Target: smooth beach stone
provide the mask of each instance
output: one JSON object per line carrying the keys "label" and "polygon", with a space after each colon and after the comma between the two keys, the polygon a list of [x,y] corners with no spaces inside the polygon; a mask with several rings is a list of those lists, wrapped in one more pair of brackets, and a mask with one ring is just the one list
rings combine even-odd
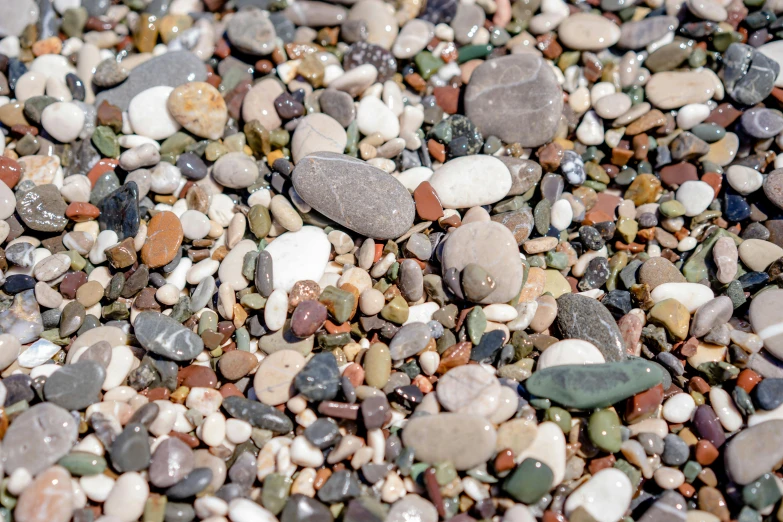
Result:
{"label": "smooth beach stone", "polygon": [[698,308],[693,317],[690,331],[691,335],[698,337],[702,337],[715,327],[728,323],[732,316],[733,312],[733,304],[728,296],[719,296],[704,304]]}
{"label": "smooth beach stone", "polygon": [[533,504],[541,499],[548,491],[551,483],[554,477],[551,469],[544,463],[531,458],[527,458],[504,480],[503,489],[515,499],[526,504]]}
{"label": "smooth beach stone", "polygon": [[738,249],[739,257],[746,266],[752,270],[757,271],[764,271],[775,261],[783,256],[783,248],[771,242],[758,239],[749,239],[744,241],[740,244]]}
{"label": "smooth beach stone", "polygon": [[525,383],[528,392],[539,397],[547,398],[565,407],[580,409],[590,409],[606,407],[653,387],[662,382],[663,376],[660,367],[641,359],[634,359],[625,361],[586,365],[568,365],[552,367],[535,372]]}
{"label": "smooth beach stone", "polygon": [[558,27],[558,37],[564,45],[574,50],[587,51],[596,51],[605,49],[614,45],[620,39],[621,31],[619,26],[603,16],[590,13],[576,13],[566,17]]}
{"label": "smooth beach stone", "polygon": [[225,187],[239,189],[245,188],[255,183],[259,175],[259,170],[253,158],[241,152],[230,152],[222,156],[216,161],[212,169],[212,175],[215,180]]}
{"label": "smooth beach stone", "polygon": [[523,270],[519,258],[519,251],[516,240],[511,232],[502,224],[493,222],[474,222],[462,226],[450,233],[445,242],[441,256],[444,277],[451,268],[459,272],[470,264],[477,264],[486,271],[496,284],[494,290],[481,300],[480,304],[505,303],[516,297],[522,285]]}
{"label": "smooth beach stone", "polygon": [[51,403],[42,403],[34,406],[20,414],[9,427],[3,440],[2,457],[4,468],[9,474],[20,468],[24,468],[32,474],[37,474],[55,463],[69,452],[78,439],[78,424],[68,411]]}
{"label": "smooth beach stone", "polygon": [[176,361],[188,361],[193,359],[204,350],[204,343],[199,336],[173,319],[158,312],[149,311],[139,313],[134,322],[134,332],[139,343],[147,350]]}
{"label": "smooth beach stone", "polygon": [[37,3],[31,0],[22,0],[18,2],[3,3],[0,7],[0,31],[0,37],[4,37],[8,36],[17,37],[21,36],[23,31],[28,24],[35,24],[39,17],[40,11]]}
{"label": "smooth beach stone", "polygon": [[43,232],[58,232],[64,229],[69,220],[65,216],[67,206],[56,186],[51,184],[46,184],[37,186],[23,194],[16,202],[16,210],[26,226],[33,230]]}
{"label": "smooth beach stone", "polygon": [[14,513],[14,519],[20,522],[68,522],[71,518],[74,500],[74,493],[71,483],[71,475],[66,469],[60,466],[53,466],[39,475],[24,489],[19,497]]}
{"label": "smooth beach stone", "polygon": [[749,484],[764,474],[770,472],[783,457],[783,420],[771,420],[742,430],[727,443],[725,451],[725,466],[730,479],[741,485]]}
{"label": "smooth beach stone", "polygon": [[304,0],[291,5],[284,11],[286,17],[298,26],[318,27],[339,25],[346,19],[347,13],[346,8],[337,5],[333,5],[322,2]]}
{"label": "smooth beach stone", "polygon": [[[371,238],[388,239],[401,236],[412,226],[415,215],[415,205],[409,192],[399,181],[387,173],[364,162],[345,155],[328,152],[317,152],[304,158],[297,164],[292,176],[294,187],[298,195],[312,207],[327,217],[360,234]],[[362,179],[361,184],[357,184],[357,179]]]}
{"label": "smooth beach stone", "polygon": [[771,93],[778,75],[781,69],[777,62],[762,53],[758,52],[751,46],[738,43],[732,43],[725,52],[723,56],[723,64],[722,77],[726,92],[739,103],[747,105],[753,105],[762,101]]}
{"label": "smooth beach stone", "polygon": [[179,252],[184,236],[180,220],[173,212],[163,211],[154,215],[147,225],[147,238],[141,250],[141,260],[150,268],[156,268],[164,266],[173,261]]}
{"label": "smooth beach stone", "polygon": [[440,381],[436,390],[438,401],[446,410],[456,413],[489,417],[500,407],[501,387],[500,383],[496,377],[478,365],[463,365],[449,370]]}
{"label": "smooth beach stone", "polygon": [[47,379],[44,386],[44,393],[46,400],[64,408],[68,410],[81,410],[99,401],[99,394],[107,373],[102,366],[96,362],[88,360],[84,360],[73,364],[67,365],[61,368]]}
{"label": "smooth beach stone", "polygon": [[[467,470],[486,462],[494,452],[497,433],[488,420],[480,416],[455,413],[439,413],[441,414],[417,417],[410,419],[402,431],[402,441],[405,446],[413,449],[417,460],[431,464],[450,462],[458,470]],[[464,451],[469,446],[471,451]]]}
{"label": "smooth beach stone", "polygon": [[[136,422],[135,415],[116,438],[109,449],[112,465],[117,470],[123,472],[145,470],[149,465],[151,456],[148,431],[144,424]],[[154,406],[154,411],[150,410],[154,415],[150,414],[151,419],[148,423],[153,422],[159,411],[157,404],[149,402],[147,406]]]}
{"label": "smooth beach stone", "polygon": [[275,46],[276,31],[268,12],[257,9],[250,8],[242,10],[241,15],[232,18],[227,27],[227,35],[232,44],[242,51],[254,55],[268,55],[274,50]]}
{"label": "smooth beach stone", "polygon": [[575,511],[584,510],[595,522],[619,522],[630,506],[634,490],[630,480],[624,472],[615,468],[607,468],[599,471],[569,495],[564,505],[564,510],[567,516],[572,519]]}
{"label": "smooth beach stone", "polygon": [[745,112],[741,118],[742,127],[751,136],[762,139],[773,137],[783,131],[783,114],[779,111],[771,109],[762,108],[760,109],[752,109]]}
{"label": "smooth beach stone", "polygon": [[46,107],[41,114],[41,124],[50,136],[63,143],[69,143],[77,139],[84,126],[85,118],[85,114],[76,104],[67,102],[56,102]]}
{"label": "smooth beach stone", "polygon": [[[465,114],[477,127],[483,136],[493,135],[508,143],[519,143],[524,147],[537,147],[546,143],[554,136],[562,108],[562,90],[554,74],[543,58],[529,53],[504,56],[486,61],[473,71],[465,93]],[[525,120],[527,125],[519,125],[514,122]]]}
{"label": "smooth beach stone", "polygon": [[686,282],[685,278],[676,266],[672,262],[665,258],[661,257],[655,257],[649,259],[643,263],[639,269],[638,276],[639,282],[649,286],[651,291],[662,284],[673,282]]}
{"label": "smooth beach stone", "polygon": [[367,25],[367,36],[366,41],[371,44],[376,44],[386,49],[390,49],[399,31],[399,26],[393,8],[389,5],[380,0],[361,0],[353,4],[348,14],[348,21],[364,21]]}
{"label": "smooth beach stone", "polygon": [[683,282],[662,283],[651,292],[650,296],[653,302],[656,303],[669,299],[675,299],[685,306],[689,313],[693,313],[701,306],[713,299],[715,296],[712,290],[707,286],[695,283]]}
{"label": "smooth beach stone", "polygon": [[167,86],[157,86],[144,90],[133,97],[128,106],[128,115],[132,128],[136,134],[156,140],[162,140],[171,136],[182,127],[172,116],[167,107],[168,98],[175,88]]}
{"label": "smooth beach stone", "polygon": [[434,35],[435,31],[435,27],[431,22],[421,19],[413,19],[405,23],[395,41],[391,50],[395,57],[402,59],[410,59],[425,48]]}
{"label": "smooth beach stone", "polygon": [[123,110],[128,110],[130,102],[136,95],[145,90],[157,86],[163,86],[176,87],[189,81],[205,81],[207,74],[205,65],[195,54],[188,51],[173,51],[154,57],[133,68],[127,80],[113,88],[102,91],[96,95],[95,107],[99,107],[104,100]]}
{"label": "smooth beach stone", "polygon": [[294,378],[305,364],[305,358],[298,352],[291,350],[280,350],[269,355],[261,362],[254,376],[254,387],[256,395],[262,403],[274,406],[285,403],[294,395]]}
{"label": "smooth beach stone", "polygon": [[678,19],[673,16],[651,16],[641,20],[624,22],[621,26],[621,34],[616,46],[625,49],[641,49],[664,37],[668,33],[678,28],[679,24]]}
{"label": "smooth beach stone", "polygon": [[685,72],[673,71],[666,71],[653,74],[645,87],[646,96],[649,102],[657,108],[666,110],[679,108],[685,105],[696,103],[703,103],[711,99],[715,91],[714,78],[709,73],[701,71],[689,71]]}
{"label": "smooth beach stone", "polygon": [[321,228],[310,226],[304,226],[300,231],[284,233],[267,246],[266,250],[273,258],[273,280],[275,289],[290,292],[295,283],[299,281],[317,281],[321,279],[328,263],[331,246],[326,235]]}
{"label": "smooth beach stone", "polygon": [[100,213],[98,220],[101,230],[111,230],[117,233],[118,239],[122,240],[128,237],[134,237],[138,232],[140,222],[138,188],[136,182],[130,181],[102,199],[99,205]]}
{"label": "smooth beach stone", "polygon": [[760,172],[752,168],[739,165],[730,165],[726,171],[726,178],[730,186],[741,195],[746,196],[756,191],[761,188],[764,182],[764,178]]}
{"label": "smooth beach stone", "polygon": [[149,477],[150,483],[157,487],[163,488],[172,486],[181,480],[194,469],[195,460],[192,449],[182,441],[174,437],[162,441],[157,447],[152,455],[149,470]]}
{"label": "smooth beach stone", "polygon": [[601,352],[592,343],[578,339],[565,339],[554,343],[548,346],[542,353],[538,360],[536,367],[536,371],[555,366],[581,364],[601,364],[606,362]]}
{"label": "smooth beach stone", "polygon": [[[625,343],[618,327],[613,317],[607,308],[597,300],[577,294],[565,294],[557,298],[557,316],[555,322],[555,326],[565,339],[580,339],[593,344],[603,355],[606,361],[619,361],[625,359]],[[583,317],[591,317],[592,321],[584,321]]]}
{"label": "smooth beach stone", "polygon": [[414,493],[409,493],[401,499],[393,504],[384,522],[411,522],[415,521],[424,522],[437,522],[438,518],[437,510],[433,503],[426,499]]}
{"label": "smooth beach stone", "polygon": [[431,338],[431,329],[427,323],[419,322],[415,322],[406,324],[399,329],[389,344],[389,349],[392,360],[397,361],[402,360],[415,355],[425,349]]}
{"label": "smooth beach stone", "polygon": [[524,194],[534,186],[541,180],[542,172],[541,166],[534,161],[528,159],[516,158],[509,156],[502,156],[498,158],[506,165],[511,175],[512,185],[507,195],[510,196]]}
{"label": "smooth beach stone", "polygon": [[308,399],[314,401],[332,400],[336,397],[339,386],[339,373],[334,355],[327,352],[322,352],[313,356],[296,376],[294,380],[294,384],[297,390]]}
{"label": "smooth beach stone", "polygon": [[242,117],[247,123],[257,119],[265,129],[269,131],[274,130],[280,127],[282,122],[278,114],[274,104],[275,99],[285,91],[280,81],[274,78],[265,78],[253,85],[244,97],[242,104]]}
{"label": "smooth beach stone", "polygon": [[273,407],[256,401],[252,401],[243,397],[231,396],[224,399],[222,406],[231,417],[247,421],[254,427],[279,433],[287,433],[293,428],[293,424],[287,416]]}
{"label": "smooth beach stone", "polygon": [[14,297],[10,307],[0,312],[0,330],[4,334],[8,334],[14,337],[21,343],[29,343],[34,341],[39,338],[44,329],[43,321],[41,315],[39,305],[36,299],[34,290],[30,289],[17,293]]}
{"label": "smooth beach stone", "polygon": [[783,296],[783,289],[774,288],[763,292],[751,300],[749,311],[749,319],[755,333],[763,340],[765,348],[773,355],[779,359],[783,360],[783,311],[779,306],[780,300]]}
{"label": "smooth beach stone", "polygon": [[167,103],[168,110],[172,117],[184,128],[197,136],[213,140],[219,139],[223,134],[224,128],[228,119],[228,112],[224,98],[216,88],[205,82],[190,82],[177,87],[170,93]]}
{"label": "smooth beach stone", "polygon": [[341,123],[331,116],[320,113],[314,113],[303,117],[299,122],[293,134],[291,141],[291,150],[294,163],[298,165],[303,158],[314,153],[323,152],[333,153],[342,155],[345,150],[347,142],[347,135]]}
{"label": "smooth beach stone", "polygon": [[503,162],[491,156],[483,155],[472,155],[453,159],[447,162],[434,172],[429,181],[444,208],[467,208],[496,203],[507,195],[512,186],[512,180],[509,170]]}

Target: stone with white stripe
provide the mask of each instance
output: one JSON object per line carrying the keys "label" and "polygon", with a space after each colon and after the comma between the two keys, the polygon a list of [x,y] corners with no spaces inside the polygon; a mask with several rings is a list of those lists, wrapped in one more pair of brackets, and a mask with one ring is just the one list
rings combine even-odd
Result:
{"label": "stone with white stripe", "polygon": [[783,300],[783,289],[774,288],[763,292],[752,300],[749,310],[749,318],[754,331],[762,338],[765,348],[773,355],[779,359],[783,360],[783,309],[780,305]]}

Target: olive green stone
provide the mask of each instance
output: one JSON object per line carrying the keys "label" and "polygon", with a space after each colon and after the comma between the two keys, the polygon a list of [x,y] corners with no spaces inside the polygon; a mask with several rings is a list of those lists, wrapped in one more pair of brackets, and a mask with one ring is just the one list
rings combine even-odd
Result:
{"label": "olive green stone", "polygon": [[739,368],[725,361],[713,361],[700,364],[696,369],[703,374],[706,381],[711,385],[715,385],[736,379],[740,372]]}
{"label": "olive green stone", "polygon": [[102,314],[103,318],[113,320],[122,320],[127,319],[130,315],[128,307],[126,304],[118,301],[115,302],[103,307],[102,310]]}
{"label": "olive green stone", "polygon": [[770,473],[766,473],[753,482],[743,487],[742,493],[743,501],[748,505],[757,510],[761,510],[776,503],[781,497],[781,493],[778,487],[774,476]]}
{"label": "olive green stone", "polygon": [[524,384],[531,395],[550,399],[554,402],[568,408],[585,409],[605,408],[655,386],[663,381],[662,371],[659,366],[641,359],[630,360],[594,365],[566,365],[546,368],[535,372]]}
{"label": "olive green stone", "polygon": [[240,300],[241,305],[254,310],[258,310],[263,309],[266,303],[267,299],[257,293],[251,293],[243,296]]}
{"label": "olive green stone", "polygon": [[458,63],[462,64],[470,60],[475,59],[482,58],[490,54],[493,49],[493,45],[467,45],[459,48],[458,53]]}
{"label": "olive green stone", "polygon": [[209,330],[213,331],[217,331],[218,317],[216,313],[211,311],[204,311],[201,315],[199,320],[198,333],[200,335],[205,331]]}
{"label": "olive green stone", "polygon": [[162,142],[160,150],[160,154],[173,154],[178,156],[187,150],[188,148],[196,143],[195,139],[189,135],[183,132],[177,132]]}
{"label": "olive green stone", "polygon": [[627,475],[632,485],[638,485],[642,478],[641,471],[632,465],[624,459],[618,459],[615,463],[613,467],[621,471]]}
{"label": "olive green stone", "polygon": [[92,142],[96,149],[103,154],[103,156],[114,158],[119,157],[120,151],[119,142],[117,136],[111,128],[106,126],[98,126],[95,130],[92,136]]}
{"label": "olive green stone", "polygon": [[466,327],[469,338],[474,345],[478,345],[487,326],[487,319],[482,307],[475,306],[468,314],[466,318]]}
{"label": "olive green stone", "polygon": [[267,208],[260,204],[252,206],[248,212],[247,217],[249,224],[251,230],[256,237],[260,239],[266,237],[271,228],[271,217]]}
{"label": "olive green stone", "polygon": [[67,9],[63,14],[61,29],[63,33],[70,37],[80,37],[82,34],[88,17],[88,13],[86,9],[82,7]]}
{"label": "olive green stone", "polygon": [[690,319],[690,315],[687,309],[680,302],[675,299],[667,299],[657,303],[650,311],[650,319],[653,323],[664,327],[673,338],[680,340],[684,340],[688,333]]}
{"label": "olive green stone", "polygon": [[34,155],[40,148],[40,144],[37,138],[31,134],[27,133],[22,138],[17,141],[16,148],[17,153],[21,156]]}
{"label": "olive green stone", "polygon": [[596,163],[591,161],[585,163],[585,171],[588,177],[594,181],[604,184],[608,184],[611,180],[603,167]]}
{"label": "olive green stone", "polygon": [[168,501],[167,496],[153,493],[148,498],[146,502],[142,518],[142,522],[163,522],[165,518],[166,508]]}
{"label": "olive green stone", "polygon": [[0,505],[1,505],[9,510],[13,510],[17,502],[17,498],[11,495],[7,490],[7,485],[10,478],[4,478],[0,487]]}
{"label": "olive green stone", "polygon": [[610,453],[619,452],[622,442],[621,428],[622,424],[615,411],[607,409],[594,412],[590,417],[588,424],[588,434],[592,443],[600,449]]}
{"label": "olive green stone", "polygon": [[81,476],[88,476],[103,473],[107,466],[106,460],[101,456],[90,453],[74,451],[70,453],[59,460],[57,464],[68,470],[72,475]]}
{"label": "olive green stone", "polygon": [[625,243],[630,243],[634,241],[638,232],[638,222],[632,218],[622,217],[617,221],[616,228],[617,232],[621,237]]}
{"label": "olive green stone", "polygon": [[356,304],[355,296],[350,292],[342,290],[330,285],[325,288],[318,300],[325,305],[330,314],[334,317],[338,324],[342,324],[349,320]]}
{"label": "olive green stone", "polygon": [[220,142],[215,141],[210,143],[207,146],[205,150],[205,156],[207,160],[211,161],[215,161],[221,157],[229,152],[228,148]]}
{"label": "olive green stone", "polygon": [[441,68],[445,63],[442,59],[434,55],[428,51],[421,51],[415,56],[414,60],[419,73],[425,81],[427,80]]}
{"label": "olive green stone", "polygon": [[[270,145],[274,148],[280,149],[284,149],[288,145],[290,141],[290,133],[285,129],[282,128],[271,131],[270,136]],[[287,152],[285,156],[288,156]]]}
{"label": "olive green stone", "polygon": [[659,206],[659,210],[664,217],[671,218],[682,216],[685,214],[686,210],[683,204],[676,200],[672,199],[663,203]]}
{"label": "olive green stone", "polygon": [[519,330],[512,333],[511,344],[515,348],[514,359],[518,361],[525,358],[533,351],[534,347],[533,341],[530,338],[524,331]]}
{"label": "olive green stone", "polygon": [[535,206],[534,213],[534,222],[536,231],[541,235],[545,235],[548,233],[550,225],[551,208],[551,204],[548,199],[543,199]]}
{"label": "olive green stone", "polygon": [[365,381],[368,385],[381,390],[388,383],[391,372],[392,361],[388,346],[382,343],[374,343],[369,348],[363,358],[363,368],[365,372]]}
{"label": "olive green stone", "polygon": [[247,139],[247,143],[256,154],[263,155],[269,154],[271,152],[270,141],[270,132],[257,120],[253,120],[246,123],[244,127],[244,133]]}
{"label": "olive green stone", "polygon": [[409,313],[409,306],[403,297],[397,295],[383,307],[380,314],[384,319],[393,323],[402,325],[408,319]]}
{"label": "olive green stone", "polygon": [[516,500],[525,504],[534,504],[544,496],[549,490],[554,478],[552,470],[544,463],[532,458],[526,459],[507,477],[502,486],[503,490]]}
{"label": "olive green stone", "polygon": [[479,302],[490,294],[495,289],[495,283],[487,271],[481,266],[475,263],[470,263],[463,268],[461,275],[462,277],[462,289],[467,300],[474,302]]}
{"label": "olive green stone", "polygon": [[737,246],[743,241],[735,235],[722,228],[717,228],[714,232],[699,245],[684,264],[682,268],[682,272],[685,276],[687,281],[695,283],[710,277],[709,270],[706,263],[706,259],[712,260],[712,249],[716,241],[721,237],[730,237],[734,239]]}
{"label": "olive green stone", "polygon": [[545,256],[546,264],[547,268],[552,268],[558,270],[564,270],[568,265],[568,257],[566,253],[562,252],[548,251]]}
{"label": "olive green stone", "polygon": [[265,478],[261,498],[261,502],[264,507],[275,515],[278,515],[282,510],[288,498],[291,484],[291,479],[277,473],[273,473]]}
{"label": "olive green stone", "polygon": [[545,413],[544,420],[556,423],[564,433],[569,433],[571,430],[571,416],[569,412],[559,407],[550,407]]}
{"label": "olive green stone", "polygon": [[450,461],[439,463],[434,466],[436,479],[439,485],[444,486],[450,483],[455,479],[458,478],[457,472],[454,466]]}

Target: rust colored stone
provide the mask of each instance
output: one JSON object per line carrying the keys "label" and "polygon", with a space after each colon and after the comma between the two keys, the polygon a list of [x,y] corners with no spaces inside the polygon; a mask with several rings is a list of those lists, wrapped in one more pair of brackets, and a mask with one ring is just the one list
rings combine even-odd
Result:
{"label": "rust colored stone", "polygon": [[513,452],[509,449],[505,449],[500,451],[496,457],[494,463],[494,468],[496,472],[501,473],[513,469],[515,465]]}
{"label": "rust colored stone", "polygon": [[639,393],[627,400],[626,415],[626,419],[629,423],[633,423],[651,416],[657,411],[658,407],[662,404],[664,393],[663,386],[660,384],[644,392]]}
{"label": "rust colored stone", "polygon": [[701,180],[707,183],[712,186],[715,192],[715,196],[717,197],[721,189],[723,179],[721,175],[717,173],[713,172],[707,172],[702,176]]}
{"label": "rust colored stone", "polygon": [[589,472],[594,475],[599,471],[603,469],[610,468],[614,467],[616,460],[615,456],[611,454],[604,457],[598,458],[591,460],[588,466]]}
{"label": "rust colored stone", "polygon": [[167,400],[170,396],[170,392],[168,388],[163,387],[159,387],[148,390],[146,395],[150,402],[157,400]]}
{"label": "rust colored stone", "polygon": [[446,150],[445,145],[442,144],[433,139],[429,139],[427,143],[427,147],[429,152],[433,159],[440,162],[444,162],[446,159]]}
{"label": "rust colored stone", "polygon": [[538,155],[540,165],[545,172],[553,172],[558,169],[564,156],[564,151],[563,146],[556,142],[552,142],[545,146],[540,148],[537,153]]}
{"label": "rust colored stone", "polygon": [[469,362],[472,349],[472,344],[469,342],[460,342],[446,349],[441,356],[440,363],[437,370],[437,373],[442,374],[455,367],[464,365]]}
{"label": "rust colored stone", "polygon": [[715,123],[720,126],[726,128],[739,118],[742,115],[742,111],[738,110],[731,103],[726,102],[719,105],[713,110],[705,121],[705,123]]}
{"label": "rust colored stone", "polygon": [[180,219],[172,212],[164,211],[156,214],[149,222],[147,239],[141,251],[142,261],[151,268],[157,268],[166,265],[174,259],[181,245],[184,236]]}
{"label": "rust colored stone", "polygon": [[696,445],[695,450],[695,457],[697,461],[700,464],[704,466],[710,465],[719,457],[719,451],[711,442],[705,439],[701,439]]}
{"label": "rust colored stone", "polygon": [[110,158],[102,158],[91,168],[87,175],[93,188],[100,177],[107,172],[114,171],[118,164],[118,160]]}
{"label": "rust colored stone", "polygon": [[443,208],[436,193],[429,182],[424,181],[414,190],[413,195],[416,206],[417,213],[421,219],[431,221],[436,221],[444,216]]}
{"label": "rust colored stone", "polygon": [[653,109],[630,124],[626,127],[625,136],[634,136],[638,134],[644,133],[650,130],[661,126],[666,123],[666,117],[659,109]]}
{"label": "rust colored stone", "polygon": [[691,163],[685,162],[680,162],[664,166],[660,172],[660,178],[667,186],[680,185],[686,181],[696,181],[698,178],[696,166]]}
{"label": "rust colored stone", "polygon": [[441,107],[447,114],[453,114],[457,113],[458,109],[460,93],[460,89],[450,86],[445,86],[441,87],[435,87],[433,91],[437,105]]}
{"label": "rust colored stone", "polygon": [[750,369],[746,368],[741,371],[738,377],[736,385],[743,389],[749,394],[762,379],[760,375],[754,371]]}
{"label": "rust colored stone", "polygon": [[100,210],[95,206],[89,203],[83,202],[76,202],[74,201],[69,204],[66,210],[66,216],[70,219],[76,222],[82,222],[96,219],[100,214]]}
{"label": "rust colored stone", "polygon": [[22,172],[22,168],[16,160],[2,155],[0,155],[0,181],[4,182],[9,188],[13,189],[20,179]]}

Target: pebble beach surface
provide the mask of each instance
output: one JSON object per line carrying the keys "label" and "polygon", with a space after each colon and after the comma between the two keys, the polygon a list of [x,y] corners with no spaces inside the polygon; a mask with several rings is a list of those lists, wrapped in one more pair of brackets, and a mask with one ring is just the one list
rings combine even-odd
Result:
{"label": "pebble beach surface", "polygon": [[0,0],[0,522],[473,522],[783,522],[783,154],[783,0],[111,0]]}

